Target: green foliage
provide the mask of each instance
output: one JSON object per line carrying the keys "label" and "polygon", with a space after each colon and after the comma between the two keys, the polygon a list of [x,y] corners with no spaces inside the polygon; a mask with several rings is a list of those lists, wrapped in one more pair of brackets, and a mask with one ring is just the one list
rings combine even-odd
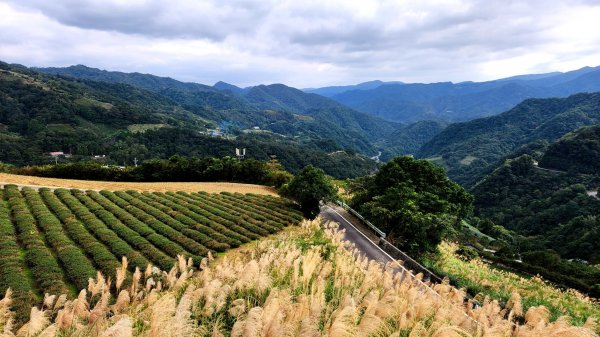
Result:
{"label": "green foliage", "polygon": [[458,254],[466,260],[468,261],[479,257],[479,255],[476,250],[470,247],[466,246],[460,246],[458,250],[455,252]]}
{"label": "green foliage", "polygon": [[460,227],[461,222],[470,212],[473,199],[463,188],[448,179],[442,169],[424,160],[417,160],[406,156],[395,158],[383,166],[375,175],[360,179],[353,184],[350,189],[353,194],[352,204],[360,213],[387,233],[387,237],[404,250],[418,254],[434,250],[438,243],[452,230]]}
{"label": "green foliage", "polygon": [[330,179],[325,175],[324,171],[309,165],[299,172],[288,185],[284,186],[281,190],[282,195],[286,196],[298,202],[302,211],[306,217],[311,219],[317,216],[320,209],[319,204],[321,201],[326,202],[333,200],[337,193]]}
{"label": "green foliage", "polygon": [[[554,249],[564,257],[585,259],[595,263],[600,261],[598,253],[599,225],[597,216],[600,212],[600,200],[587,194],[587,189],[583,183],[589,184],[600,179],[598,175],[580,175],[575,173],[550,171],[534,166],[532,157],[525,155],[507,161],[473,189],[476,199],[475,203],[477,215],[502,225],[520,234],[534,237],[526,241],[522,249],[529,250],[538,250],[544,247]],[[491,230],[485,228],[484,232],[496,236]]]}
{"label": "green foliage", "polygon": [[547,150],[541,159],[539,165],[543,167],[547,168],[584,174],[598,174],[600,170],[600,125],[593,125],[595,126],[583,127],[562,137],[560,140],[552,144]]}
{"label": "green foliage", "polygon": [[23,317],[23,321],[29,317],[30,309],[35,300],[35,295],[32,288],[32,280],[28,279],[26,272],[26,264],[20,253],[20,247],[18,246],[14,225],[11,223],[9,210],[4,199],[4,193],[0,189],[0,293],[5,294],[9,287],[13,293],[13,308],[19,317]]}
{"label": "green foliage", "polygon": [[592,94],[578,94],[567,98],[537,99],[530,99],[525,101],[508,111],[496,116],[473,120],[469,122],[452,124],[422,147],[418,155],[423,158],[431,158],[442,164],[447,168],[449,177],[466,186],[472,186],[496,166],[499,160],[508,155],[523,145],[542,140],[554,141],[565,134],[583,125],[590,125],[597,124],[600,119],[600,93]]}
{"label": "green foliage", "polygon": [[36,219],[39,227],[43,232],[45,240],[56,253],[56,256],[60,262],[65,274],[77,289],[83,289],[87,287],[88,279],[96,277],[96,269],[80,249],[66,234],[59,219],[52,213],[48,209],[37,192],[29,188],[23,188],[23,193],[27,203],[33,215]]}
{"label": "green foliage", "polygon": [[[83,78],[78,80],[72,77],[47,75],[21,67],[14,67],[0,62],[0,161],[21,166],[54,163],[55,159],[45,154],[54,151],[62,151],[73,156],[57,158],[60,162],[85,160],[95,155],[106,155],[101,161],[108,164],[132,165],[135,157],[139,162],[156,158],[169,158],[175,155],[224,157],[233,155],[236,147],[248,149],[248,158],[266,161],[276,156],[286,170],[297,172],[306,165],[312,164],[339,178],[356,177],[374,170],[377,164],[364,156],[350,154],[327,156],[331,152],[347,149],[370,154],[376,152],[367,138],[375,136],[383,139],[382,130],[392,131],[394,127],[383,121],[341,106],[333,101],[321,102],[318,96],[305,94],[286,87],[280,94],[290,91],[307,105],[302,116],[288,111],[263,111],[245,100],[202,85],[185,83],[149,75],[110,73],[83,67],[73,67],[72,72],[48,71]],[[227,137],[212,137],[205,134],[206,126],[213,127],[220,126]],[[140,125],[164,125],[162,128],[138,132],[127,130]],[[285,183],[286,176],[282,173],[272,175],[269,184]],[[259,126],[261,132],[244,134],[240,130]]]}
{"label": "green foliage", "polygon": [[43,235],[38,229],[36,225],[36,221],[29,210],[21,193],[16,186],[9,186],[5,186],[4,193],[11,212],[18,240],[25,253],[25,260],[34,278],[38,288],[43,293],[60,294],[65,293],[69,293],[68,287],[64,280],[64,275],[60,266],[53,254],[51,249],[46,246]]}

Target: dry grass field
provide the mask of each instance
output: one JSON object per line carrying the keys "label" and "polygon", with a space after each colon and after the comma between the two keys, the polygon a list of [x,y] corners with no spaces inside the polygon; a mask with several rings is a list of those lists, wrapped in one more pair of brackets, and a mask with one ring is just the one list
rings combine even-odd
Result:
{"label": "dry grass field", "polygon": [[276,191],[272,188],[260,185],[232,183],[210,182],[172,182],[140,183],[93,181],[65,179],[48,178],[0,173],[0,185],[7,184],[12,184],[33,187],[64,188],[73,188],[87,190],[109,190],[114,191],[131,190],[157,192],[168,192],[172,191],[193,192],[203,191],[209,193],[231,192],[232,193],[252,193],[256,194],[277,196]]}

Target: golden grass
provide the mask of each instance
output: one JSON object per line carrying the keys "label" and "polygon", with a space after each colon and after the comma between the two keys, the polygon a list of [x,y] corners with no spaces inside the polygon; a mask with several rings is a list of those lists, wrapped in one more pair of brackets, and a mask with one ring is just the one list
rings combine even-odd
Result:
{"label": "golden grass", "polygon": [[[78,298],[67,302],[51,299],[41,308],[32,309],[32,320],[18,330],[17,336],[25,336],[41,332],[40,336],[161,336],[264,337],[287,336],[431,337],[435,336],[478,337],[514,336],[519,337],[553,336],[558,337],[595,337],[596,322],[592,319],[583,327],[572,327],[566,317],[549,323],[547,309],[535,306],[523,314],[520,310],[520,297],[516,294],[511,300],[511,309],[504,309],[495,301],[486,298],[479,308],[463,301],[464,291],[452,287],[446,283],[434,286],[435,291],[415,279],[394,274],[392,268],[361,257],[351,244],[342,240],[344,235],[335,224],[323,224],[318,221],[304,221],[299,230],[285,232],[241,249],[235,254],[212,262],[210,256],[201,263],[201,271],[191,275],[191,262],[181,258],[169,273],[150,269],[143,273],[137,272],[129,290],[121,290],[114,305],[110,304],[109,284],[106,280],[91,281],[87,291],[83,289]],[[10,304],[10,295],[0,302],[0,329],[4,328],[5,335],[10,335],[11,316],[7,309]]]}
{"label": "golden grass", "polygon": [[522,297],[523,310],[533,307],[542,305],[550,311],[552,320],[564,315],[570,316],[572,324],[582,325],[590,317],[600,317],[600,303],[573,289],[561,290],[539,277],[527,278],[513,273],[495,268],[477,258],[466,262],[455,251],[459,248],[455,243],[444,242],[438,247],[441,255],[434,266],[452,277],[457,279],[459,284],[503,303],[508,301],[509,307],[512,303],[516,292]]}
{"label": "golden grass", "polygon": [[157,192],[168,192],[172,191],[195,192],[203,191],[209,193],[232,192],[244,193],[278,196],[275,189],[267,186],[248,184],[217,182],[161,182],[141,183],[119,182],[93,181],[66,179],[48,178],[0,173],[0,185],[5,184],[11,184],[35,187],[64,188],[73,188],[87,190],[110,190],[114,191],[131,190]]}

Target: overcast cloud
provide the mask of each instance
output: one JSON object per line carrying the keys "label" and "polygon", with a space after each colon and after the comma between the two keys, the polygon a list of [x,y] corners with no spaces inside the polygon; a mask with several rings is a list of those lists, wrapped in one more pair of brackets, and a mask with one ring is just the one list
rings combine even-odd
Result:
{"label": "overcast cloud", "polygon": [[144,72],[208,84],[221,80],[242,86],[277,82],[299,87],[351,84],[375,79],[420,82],[486,80],[520,74],[571,70],[586,66],[600,66],[600,1],[435,0],[419,1],[317,0],[169,0],[54,0],[0,0],[0,60],[30,66],[64,66],[80,64],[111,70]]}

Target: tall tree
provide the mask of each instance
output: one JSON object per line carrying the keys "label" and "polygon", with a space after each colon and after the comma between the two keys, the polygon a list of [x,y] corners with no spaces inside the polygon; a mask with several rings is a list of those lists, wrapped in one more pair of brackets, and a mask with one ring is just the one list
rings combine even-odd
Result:
{"label": "tall tree", "polygon": [[460,186],[448,179],[443,169],[436,166],[425,160],[416,160],[408,156],[395,158],[383,166],[375,175],[358,179],[350,187],[353,194],[352,205],[363,213],[365,217],[381,227],[386,232],[389,239],[399,247],[412,253],[421,253],[434,250],[437,245],[452,229],[460,226],[462,219],[468,215],[472,208],[473,197]]}
{"label": "tall tree", "polygon": [[306,217],[311,219],[316,217],[320,212],[319,201],[329,202],[336,197],[337,193],[335,188],[322,169],[316,168],[309,164],[301,170],[292,180],[289,184],[284,186],[279,192],[284,196],[297,201],[300,205],[302,211]]}

